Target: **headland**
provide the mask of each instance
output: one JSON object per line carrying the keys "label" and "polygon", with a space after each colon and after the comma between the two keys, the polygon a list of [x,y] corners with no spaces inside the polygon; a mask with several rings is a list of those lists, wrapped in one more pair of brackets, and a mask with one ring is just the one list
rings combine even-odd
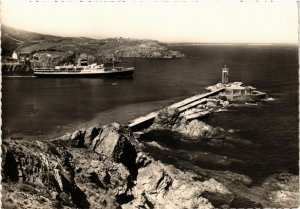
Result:
{"label": "headland", "polygon": [[102,39],[95,39],[83,37],[64,37],[42,34],[20,30],[3,25],[2,26],[2,48],[4,49],[2,53],[2,71],[4,75],[30,75],[33,68],[52,68],[56,66],[68,64],[74,64],[79,63],[81,59],[87,60],[87,64],[99,63],[110,63],[113,61],[119,62],[119,58],[137,57],[144,58],[161,58],[165,59],[178,58],[182,58],[186,56],[178,51],[170,50],[166,44],[154,40],[138,39],[125,38],[121,37]]}

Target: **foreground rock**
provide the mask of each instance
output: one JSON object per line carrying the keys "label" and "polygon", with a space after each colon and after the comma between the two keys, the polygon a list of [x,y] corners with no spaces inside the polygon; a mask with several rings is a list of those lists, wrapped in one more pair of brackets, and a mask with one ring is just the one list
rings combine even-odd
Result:
{"label": "foreground rock", "polygon": [[211,193],[215,195],[217,199],[223,201],[223,204],[229,204],[233,199],[232,193],[225,187],[214,179],[198,180],[196,174],[189,172],[183,172],[169,165],[165,165],[159,162],[153,162],[148,166],[141,168],[137,179],[137,184],[133,189],[134,201],[133,201],[123,207],[128,208],[138,208],[144,206],[147,208],[214,208],[211,202],[203,196],[207,193]]}
{"label": "foreground rock", "polygon": [[39,141],[8,140],[3,142],[3,162],[2,166],[3,188],[4,188],[2,201],[5,208],[117,208],[121,207],[126,208],[164,208],[168,206],[172,208],[215,208],[208,198],[206,194],[214,194],[214,198],[220,199],[225,204],[229,204],[233,198],[232,193],[217,181],[211,178],[197,178],[197,174],[188,171],[184,172],[155,160],[141,151],[138,142],[134,140],[130,131],[116,123],[97,128],[92,128],[85,130],[80,130],[49,142]]}
{"label": "foreground rock", "polygon": [[234,130],[225,130],[220,127],[214,127],[198,119],[188,120],[181,116],[177,109],[169,108],[165,108],[160,111],[155,119],[153,124],[144,132],[148,133],[152,131],[161,130],[168,130],[182,135],[182,140],[195,141],[201,141],[205,143],[210,146],[217,147],[232,148],[238,145],[251,145],[252,143],[250,140],[241,139],[235,135]]}
{"label": "foreground rock", "polygon": [[247,176],[229,171],[217,171],[200,168],[198,166],[190,165],[186,165],[186,162],[182,167],[188,168],[196,173],[201,176],[202,175],[209,176],[215,179],[223,184],[234,196],[229,208],[298,208],[300,203],[299,200],[299,176],[284,172],[272,175],[263,181],[261,184],[251,187],[252,180]]}
{"label": "foreground rock", "polygon": [[[264,194],[267,199],[272,201],[272,207],[277,207],[277,208],[289,206],[295,208],[299,206],[299,177],[288,173],[283,173],[279,174],[276,174],[269,177],[264,181],[261,187],[265,192],[265,194]],[[254,191],[257,188],[253,188]]]}
{"label": "foreground rock", "polygon": [[147,154],[142,151],[143,147],[136,141],[128,129],[116,123],[112,123],[99,128],[94,127],[84,130],[78,130],[71,134],[49,141],[38,141],[4,140],[2,150],[2,183],[3,187],[2,202],[4,208],[149,208],[227,208],[239,205],[239,200],[248,201],[251,206],[278,207],[293,207],[298,204],[298,177],[288,174],[275,175],[266,180],[261,186],[250,188],[251,180],[246,176],[227,171],[227,172],[203,169],[183,161],[185,170],[181,170],[180,159],[177,167],[155,160]]}

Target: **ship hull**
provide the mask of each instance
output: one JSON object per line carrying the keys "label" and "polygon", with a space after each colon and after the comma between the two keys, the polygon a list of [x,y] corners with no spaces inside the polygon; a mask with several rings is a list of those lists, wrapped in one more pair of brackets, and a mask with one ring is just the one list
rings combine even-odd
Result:
{"label": "ship hull", "polygon": [[81,73],[77,73],[69,72],[71,73],[64,72],[62,73],[58,72],[44,73],[38,72],[34,72],[34,75],[37,77],[43,78],[44,77],[48,78],[51,77],[81,77],[79,78],[84,77],[92,78],[99,77],[130,77],[133,75],[134,71],[135,70],[126,70],[128,71],[124,71],[106,72],[97,72]]}

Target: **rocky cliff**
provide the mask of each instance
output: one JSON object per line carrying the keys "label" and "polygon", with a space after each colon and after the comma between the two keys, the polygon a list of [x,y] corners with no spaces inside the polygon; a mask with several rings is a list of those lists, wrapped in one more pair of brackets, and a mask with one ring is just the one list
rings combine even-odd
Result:
{"label": "rocky cliff", "polygon": [[3,180],[3,204],[5,208],[121,208],[173,208],[214,208],[209,199],[201,195],[205,193],[214,193],[216,198],[225,199],[223,204],[228,203],[233,199],[231,192],[219,182],[211,178],[198,179],[196,174],[192,172],[183,172],[173,166],[161,163],[142,151],[140,145],[132,136],[132,132],[116,123],[99,128],[93,127],[86,130],[78,130],[71,134],[49,141],[3,141],[3,168],[2,172]]}
{"label": "rocky cliff", "polygon": [[[3,187],[2,196],[3,208],[217,208],[225,208],[234,207],[237,201],[242,201],[253,207],[267,206],[272,207],[288,207],[297,206],[298,184],[298,177],[290,174],[282,174],[269,177],[264,183],[253,188],[247,187],[252,182],[248,177],[228,171],[226,172],[204,169],[190,165],[190,169],[181,169],[170,164],[156,160],[144,151],[144,145],[138,142],[128,128],[116,123],[99,127],[92,127],[84,130],[80,130],[49,141],[42,141],[4,140],[2,147],[2,183]],[[210,133],[213,129],[208,129],[206,133]],[[194,127],[200,125],[195,123]],[[204,127],[202,123],[199,127]]]}

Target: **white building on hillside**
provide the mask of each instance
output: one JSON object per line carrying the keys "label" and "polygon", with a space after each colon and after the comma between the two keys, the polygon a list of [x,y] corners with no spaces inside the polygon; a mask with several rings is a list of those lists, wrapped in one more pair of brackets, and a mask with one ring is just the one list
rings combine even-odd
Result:
{"label": "white building on hillside", "polygon": [[18,59],[18,56],[16,52],[14,51],[12,55],[12,59]]}

